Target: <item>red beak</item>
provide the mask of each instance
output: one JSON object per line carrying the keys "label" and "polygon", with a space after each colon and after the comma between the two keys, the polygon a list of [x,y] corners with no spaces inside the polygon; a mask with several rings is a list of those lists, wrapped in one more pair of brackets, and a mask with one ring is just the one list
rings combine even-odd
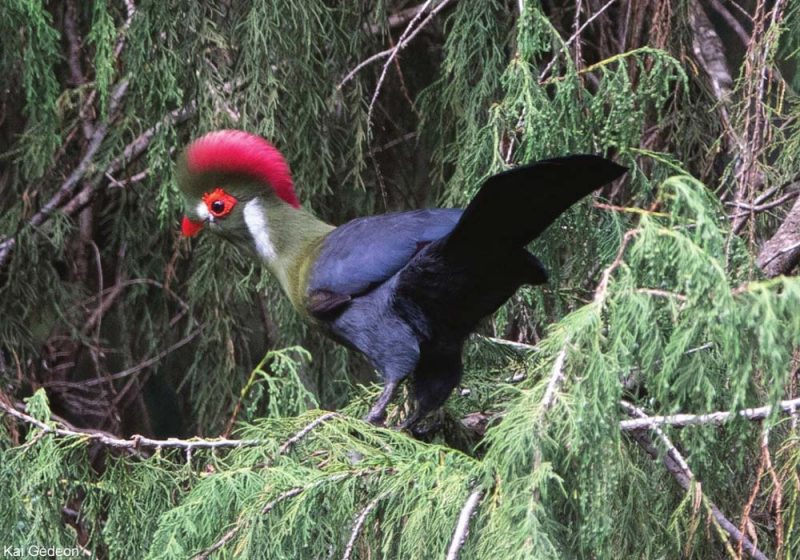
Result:
{"label": "red beak", "polygon": [[184,216],[182,222],[181,229],[184,237],[191,237],[196,235],[203,228],[204,222],[202,221],[196,221]]}

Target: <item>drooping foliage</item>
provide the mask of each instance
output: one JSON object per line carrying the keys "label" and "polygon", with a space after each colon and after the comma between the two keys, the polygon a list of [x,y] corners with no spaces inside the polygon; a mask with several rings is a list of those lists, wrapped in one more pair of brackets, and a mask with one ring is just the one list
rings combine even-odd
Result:
{"label": "drooping foliage", "polygon": [[[800,452],[796,419],[777,405],[797,398],[800,284],[793,276],[763,277],[760,248],[788,214],[797,162],[797,7],[780,2],[746,2],[748,43],[740,43],[736,26],[705,2],[422,2],[228,2],[148,1],[43,3],[11,0],[0,6],[0,71],[10,79],[0,97],[0,399],[7,421],[0,422],[0,544],[80,547],[108,558],[451,558],[701,558],[734,557],[751,542],[768,558],[800,556]],[[267,273],[213,236],[179,239],[180,200],[172,177],[175,152],[201,133],[223,127],[243,128],[271,139],[286,154],[303,204],[334,224],[369,213],[426,206],[465,206],[486,176],[515,164],[575,152],[604,153],[630,168],[626,178],[571,211],[531,245],[552,275],[546,287],[524,288],[467,343],[465,380],[446,404],[439,429],[424,441],[358,421],[379,389],[363,360],[306,329]],[[757,418],[630,430],[620,423],[638,415],[697,414],[772,406]],[[153,438],[208,436],[206,440],[124,440],[133,433]],[[407,411],[395,405],[388,420],[396,423]],[[358,65],[379,51],[385,54],[361,69]]]}

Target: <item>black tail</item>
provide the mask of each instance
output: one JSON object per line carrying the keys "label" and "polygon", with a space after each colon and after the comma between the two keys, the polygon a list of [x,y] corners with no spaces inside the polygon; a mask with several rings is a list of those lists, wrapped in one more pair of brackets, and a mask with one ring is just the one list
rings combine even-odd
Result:
{"label": "black tail", "polygon": [[469,204],[447,241],[447,250],[489,250],[507,247],[523,247],[539,235],[559,216],[580,199],[602,186],[623,175],[628,169],[599,156],[589,155],[573,155],[564,157],[540,161],[495,175],[486,180],[478,193]]}

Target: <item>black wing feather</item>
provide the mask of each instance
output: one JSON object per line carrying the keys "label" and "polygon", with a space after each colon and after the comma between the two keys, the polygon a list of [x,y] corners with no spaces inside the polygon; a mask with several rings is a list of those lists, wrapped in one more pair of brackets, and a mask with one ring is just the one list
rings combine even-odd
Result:
{"label": "black wing feather", "polygon": [[538,236],[565,211],[580,199],[625,173],[626,168],[599,156],[591,155],[574,155],[544,160],[495,175],[486,180],[478,193],[469,204],[459,222],[449,237],[447,243],[450,248],[488,248],[498,246],[523,247]]}

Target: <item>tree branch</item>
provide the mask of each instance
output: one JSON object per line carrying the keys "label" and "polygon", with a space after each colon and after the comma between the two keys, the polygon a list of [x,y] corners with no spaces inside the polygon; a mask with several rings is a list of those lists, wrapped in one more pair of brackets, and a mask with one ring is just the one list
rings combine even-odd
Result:
{"label": "tree branch", "polygon": [[[233,539],[242,527],[241,521],[239,521],[230,529],[216,542],[210,547],[193,556],[191,560],[207,560],[210,555]],[[285,500],[298,495],[305,491],[307,487],[295,487],[284,492],[274,499],[269,502],[262,508],[261,513],[264,515],[268,514],[276,505]],[[330,477],[322,481],[316,482],[310,486],[314,486],[323,482],[333,482],[350,476],[350,473],[342,473]]]}
{"label": "tree branch", "polygon": [[555,400],[556,392],[565,379],[563,368],[566,356],[568,340],[564,345],[556,358],[545,392],[541,402],[542,413],[549,410]]}
{"label": "tree branch", "polygon": [[800,196],[795,202],[778,229],[773,236],[764,243],[759,252],[756,262],[768,277],[773,277],[790,272],[800,261]]}
{"label": "tree branch", "polygon": [[[699,481],[697,481],[687,462],[663,431],[657,425],[651,427],[667,450],[666,454],[660,453],[653,443],[649,435],[642,430],[632,432],[633,439],[654,459],[661,459],[667,469],[680,486],[687,492],[694,490],[700,493],[704,505],[714,520],[724,544],[729,547],[725,537],[731,538],[752,557],[758,560],[767,560],[767,558],[732,522],[728,520],[715,504],[706,496],[702,492]],[[635,416],[639,419],[646,419],[647,415],[639,408],[623,401],[622,405],[630,415]]]}
{"label": "tree branch", "polygon": [[[428,16],[410,33],[406,37],[406,33],[412,28],[410,24],[403,34],[404,38],[397,43],[393,48],[387,49],[369,57],[363,61],[347,74],[337,87],[338,91],[357,74],[360,70],[374,62],[388,56],[393,57],[409,43],[433,18],[436,14],[448,4],[452,0],[442,0],[441,3],[431,10]],[[415,14],[415,20],[418,15],[424,13],[420,9],[419,14]],[[387,65],[391,62],[391,58]]]}
{"label": "tree branch", "polygon": [[446,560],[457,560],[460,551],[467,538],[470,519],[474,513],[483,495],[482,490],[475,490],[470,494],[463,507],[459,516],[455,530],[447,553]]}
{"label": "tree branch", "polygon": [[[608,0],[600,9],[589,17],[568,39],[564,44],[563,48],[566,51],[573,42],[580,37],[581,32],[612,5],[617,0]],[[539,82],[543,83],[548,73],[556,62],[558,57],[558,53],[553,58],[539,75]]]}
{"label": "tree branch", "polygon": [[328,420],[335,417],[339,417],[339,414],[335,412],[327,412],[310,423],[285,442],[280,448],[277,455],[282,455],[289,451],[290,448],[318,426]]}
{"label": "tree branch", "polygon": [[726,22],[736,34],[744,46],[748,45],[750,38],[748,33],[736,17],[718,0],[709,0],[709,4],[715,12],[717,12]]}
{"label": "tree branch", "polygon": [[[750,420],[763,420],[771,414],[773,408],[769,406],[745,409],[737,412],[721,411],[704,414],[679,414],[663,416],[641,416],[636,419],[620,421],[620,430],[625,431],[632,431],[666,425],[678,427],[683,427],[693,425],[719,425],[730,421],[738,417]],[[800,398],[782,401],[777,405],[782,413],[792,415],[800,406]]]}
{"label": "tree branch", "polygon": [[4,413],[35,427],[41,429],[43,433],[66,437],[76,437],[95,442],[114,448],[136,450],[143,447],[156,448],[203,449],[250,447],[263,444],[261,440],[204,439],[196,438],[185,440],[170,438],[163,440],[152,439],[141,435],[135,435],[127,439],[120,439],[108,433],[97,430],[77,430],[48,424],[18,410],[0,399],[0,408]]}
{"label": "tree branch", "polygon": [[56,381],[46,382],[44,386],[51,387],[85,387],[106,384],[112,381],[128,377],[156,363],[171,353],[187,344],[201,333],[202,327],[193,331],[183,338],[164,350],[136,365],[116,373],[107,375],[105,377],[80,381]]}
{"label": "tree branch", "polygon": [[[63,212],[68,215],[72,215],[88,204],[96,193],[103,177],[110,177],[111,184],[122,187],[122,183],[112,177],[118,173],[142,155],[148,148],[153,139],[163,126],[180,124],[192,118],[196,113],[196,102],[192,101],[184,107],[172,111],[159,122],[141,134],[124,148],[121,154],[114,158],[108,166],[96,180],[88,184],[64,206]],[[131,178],[130,183],[135,181]]]}
{"label": "tree branch", "polygon": [[361,511],[354,522],[350,537],[343,553],[342,560],[350,560],[350,557],[357,538],[366,519],[370,512],[376,507],[378,503],[386,494],[379,496],[373,500],[365,507]]}
{"label": "tree branch", "polygon": [[603,272],[599,283],[595,291],[594,300],[595,304],[602,304],[607,294],[608,286],[610,282],[611,274],[621,265],[624,254],[628,244],[632,238],[641,231],[638,229],[631,229],[626,232],[623,237],[622,242],[615,258],[612,262]]}
{"label": "tree branch", "polygon": [[50,215],[72,196],[85,174],[89,171],[95,155],[100,148],[107,135],[111,121],[115,118],[115,114],[127,90],[129,83],[125,78],[117,86],[111,94],[109,105],[109,119],[96,127],[85,153],[78,165],[60,187],[54,196],[50,198],[46,204],[14,235],[4,240],[0,245],[0,268],[4,265],[17,242],[17,237],[22,229],[39,227],[49,219]]}
{"label": "tree branch", "polygon": [[397,43],[393,48],[389,50],[388,58],[384,65],[368,108],[367,117],[367,128],[370,129],[374,106],[380,93],[384,79],[392,62],[398,54],[413,38],[422,29],[451,1],[449,0],[443,0],[431,10],[429,15],[414,29],[414,26],[428,8],[433,0],[427,0],[423,7],[419,10],[401,35]]}

